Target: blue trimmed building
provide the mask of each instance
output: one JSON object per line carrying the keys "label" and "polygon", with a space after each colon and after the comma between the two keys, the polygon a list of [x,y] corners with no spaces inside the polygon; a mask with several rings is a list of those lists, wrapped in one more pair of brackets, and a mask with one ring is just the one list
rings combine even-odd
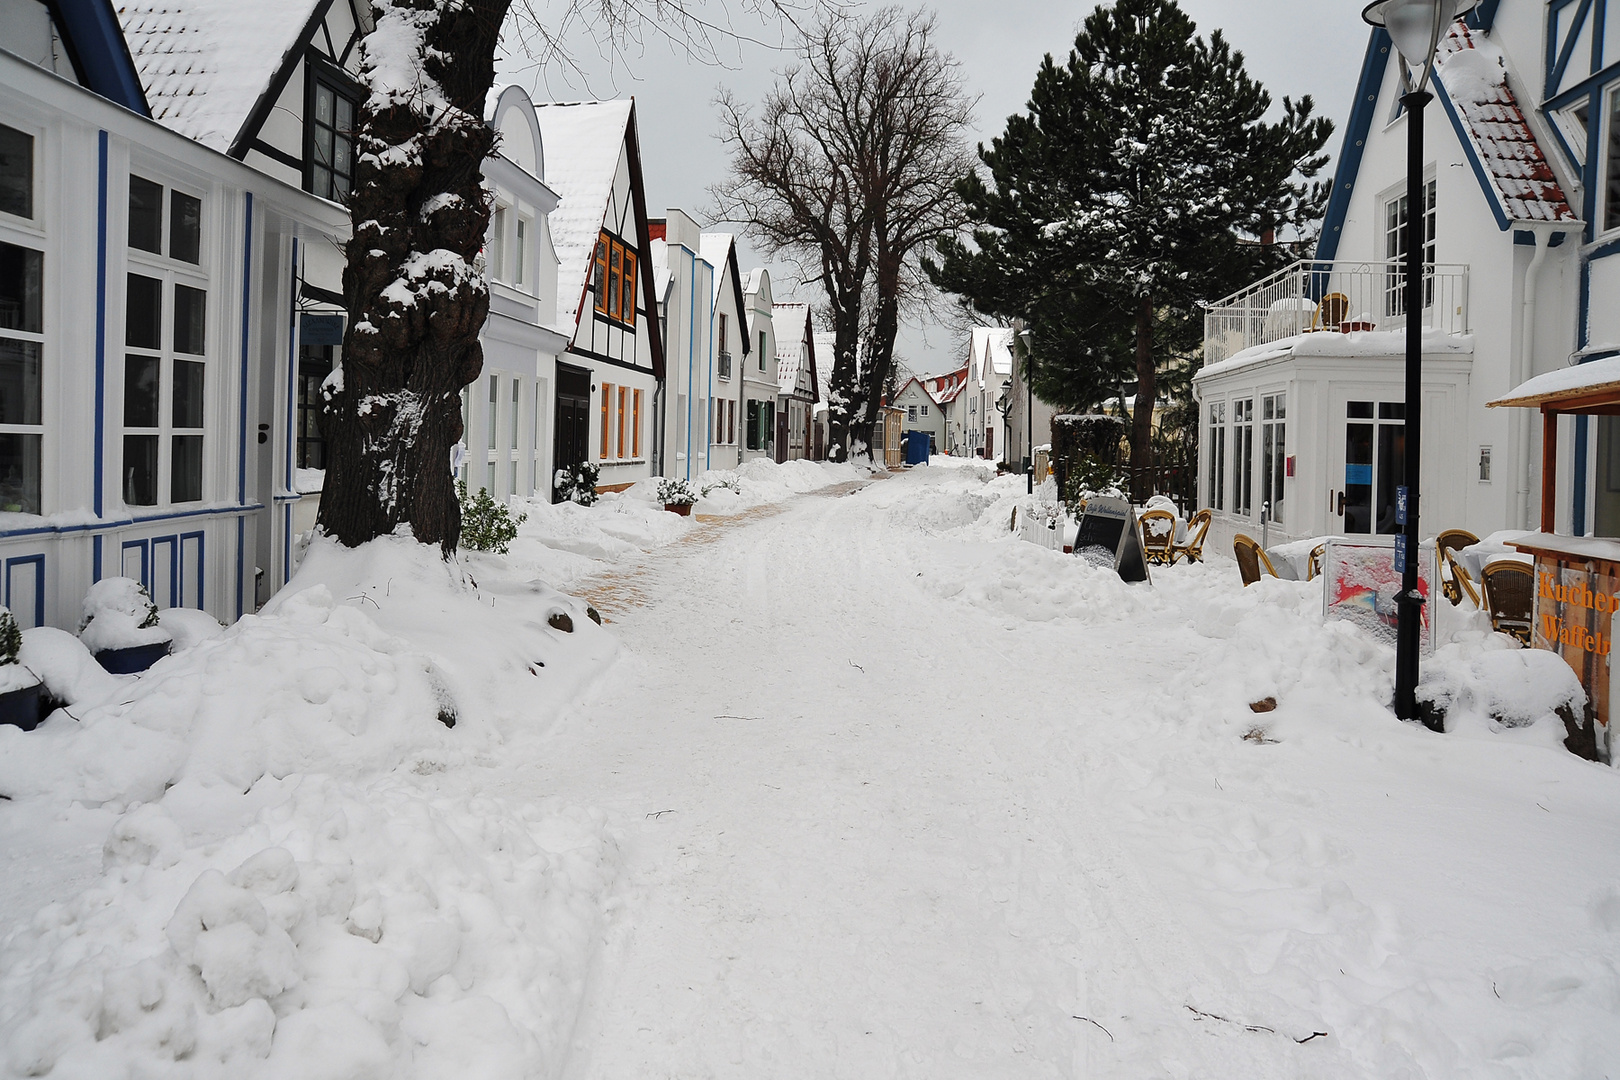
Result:
{"label": "blue trimmed building", "polygon": [[[1539,440],[1527,411],[1487,410],[1485,404],[1535,374],[1620,353],[1620,120],[1620,3],[1611,22],[1607,0],[1482,0],[1442,41],[1428,116],[1423,206],[1407,206],[1405,117],[1400,106],[1398,59],[1384,30],[1370,34],[1316,257],[1208,307],[1204,366],[1193,383],[1202,410],[1200,500],[1217,511],[1214,543],[1224,546],[1235,531],[1259,535],[1263,513],[1274,540],[1337,533],[1390,536],[1404,446],[1403,362],[1406,324],[1398,265],[1407,215],[1421,212],[1426,223],[1424,309],[1425,403],[1423,532],[1462,527],[1479,534],[1534,527],[1540,495]],[[1620,535],[1620,422],[1613,418],[1565,419],[1560,452],[1576,463],[1568,488],[1557,493],[1559,528],[1580,535]]]}

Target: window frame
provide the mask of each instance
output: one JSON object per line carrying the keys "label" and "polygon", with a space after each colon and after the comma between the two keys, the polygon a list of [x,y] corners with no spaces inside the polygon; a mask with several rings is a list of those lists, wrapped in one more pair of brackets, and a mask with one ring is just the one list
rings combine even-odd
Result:
{"label": "window frame", "polygon": [[636,248],[605,228],[600,230],[592,258],[593,278],[591,289],[595,317],[631,329],[635,328],[638,314],[639,254]]}
{"label": "window frame", "polygon": [[31,230],[41,230],[40,184],[43,162],[44,131],[32,125],[24,124],[10,116],[0,117],[0,124],[30,139],[29,182],[29,215],[24,217],[0,209],[0,223],[22,226]]}
{"label": "window frame", "polygon": [[[1406,219],[1392,229],[1390,222],[1392,208],[1397,207],[1409,197],[1405,182],[1383,192],[1378,201],[1379,212],[1377,220],[1378,237],[1377,248],[1386,269],[1382,315],[1387,318],[1405,318],[1404,248]],[[1425,202],[1424,215],[1426,224],[1423,256],[1424,276],[1423,311],[1431,310],[1436,300],[1434,270],[1438,255],[1438,183],[1434,169],[1425,170],[1424,183]],[[1392,239],[1394,250],[1391,254]]]}
{"label": "window frame", "polygon": [[[305,94],[301,141],[303,162],[302,177],[302,190],[345,206],[353,190],[359,156],[355,136],[358,130],[360,106],[365,91],[351,76],[316,53],[308,52],[305,58]],[[354,126],[346,136],[350,152],[349,186],[342,198],[317,190],[315,179],[317,164],[315,157],[315,107],[318,86],[323,86],[334,94],[334,108],[331,128],[334,134],[333,163],[319,166],[335,176],[336,140],[341,133],[337,125],[337,99],[346,99],[351,108]]]}
{"label": "window frame", "polygon": [[[12,220],[34,223],[34,219],[21,219],[11,215],[0,219],[0,242],[38,256],[39,328],[36,332],[25,327],[0,329],[0,339],[34,346],[37,353],[38,423],[0,423],[0,436],[17,436],[33,440],[34,475],[23,479],[23,488],[26,495],[30,478],[37,506],[29,510],[25,501],[14,512],[42,515],[48,512],[45,480],[46,382],[49,364],[50,297],[49,253],[42,238],[9,227]],[[5,504],[0,503],[0,510],[6,510]]]}

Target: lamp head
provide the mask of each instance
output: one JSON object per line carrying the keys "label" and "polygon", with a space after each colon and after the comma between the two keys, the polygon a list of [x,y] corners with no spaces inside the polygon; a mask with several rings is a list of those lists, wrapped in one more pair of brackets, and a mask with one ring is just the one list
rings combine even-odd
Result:
{"label": "lamp head", "polygon": [[1413,88],[1421,91],[1427,81],[1439,42],[1451,22],[1476,6],[1478,0],[1375,0],[1363,10],[1363,19],[1372,26],[1386,29],[1407,66],[1421,73]]}

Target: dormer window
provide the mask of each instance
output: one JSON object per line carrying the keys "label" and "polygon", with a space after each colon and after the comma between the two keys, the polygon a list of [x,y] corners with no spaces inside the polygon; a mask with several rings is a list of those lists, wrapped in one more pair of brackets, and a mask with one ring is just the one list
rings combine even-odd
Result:
{"label": "dormer window", "polygon": [[635,251],[623,241],[604,230],[599,235],[594,258],[594,305],[596,313],[631,327],[635,326],[637,258]]}
{"label": "dormer window", "polygon": [[318,196],[345,203],[353,187],[354,167],[354,136],[358,111],[358,94],[335,75],[312,63],[308,65],[309,83],[305,129],[305,188]]}

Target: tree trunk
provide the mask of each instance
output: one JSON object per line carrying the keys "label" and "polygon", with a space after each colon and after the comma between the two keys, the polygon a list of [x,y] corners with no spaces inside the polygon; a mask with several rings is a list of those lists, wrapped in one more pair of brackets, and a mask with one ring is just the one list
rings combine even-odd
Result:
{"label": "tree trunk", "polygon": [[[1152,338],[1153,301],[1150,294],[1138,297],[1135,334],[1135,353],[1137,380],[1136,403],[1133,409],[1130,464],[1133,482],[1132,499],[1139,502],[1154,493],[1147,469],[1152,465],[1151,441],[1153,408],[1156,395],[1156,371],[1153,357]],[[1143,490],[1134,490],[1134,483],[1138,477],[1142,478]]]}
{"label": "tree trunk", "polygon": [[859,431],[861,410],[863,406],[859,365],[860,299],[858,291],[852,300],[846,291],[844,303],[836,305],[833,312],[834,361],[829,383],[829,440],[828,455],[830,460],[848,461],[854,444],[863,441],[870,450],[870,434]]}
{"label": "tree trunk", "polygon": [[[493,148],[494,133],[483,121],[484,101],[494,79],[493,53],[510,0],[371,0],[378,27],[366,40],[361,76],[371,93],[358,114],[356,183],[349,203],[353,228],[343,280],[349,318],[341,366],[323,388],[323,430],[330,457],[319,516],[321,529],[351,547],[407,526],[418,541],[438,545],[449,559],[459,540],[460,512],[450,466],[451,450],[463,435],[459,392],[481,373],[482,352],[478,337],[488,313],[488,281],[475,264],[490,221],[480,167]],[[414,85],[400,85],[402,71],[415,74]]]}
{"label": "tree trunk", "polygon": [[863,419],[868,431],[873,430],[879,421],[879,413],[893,366],[894,346],[898,330],[899,287],[898,268],[882,265],[889,261],[881,254],[876,283],[877,299],[877,311],[866,366],[862,373],[862,387],[866,397]]}

